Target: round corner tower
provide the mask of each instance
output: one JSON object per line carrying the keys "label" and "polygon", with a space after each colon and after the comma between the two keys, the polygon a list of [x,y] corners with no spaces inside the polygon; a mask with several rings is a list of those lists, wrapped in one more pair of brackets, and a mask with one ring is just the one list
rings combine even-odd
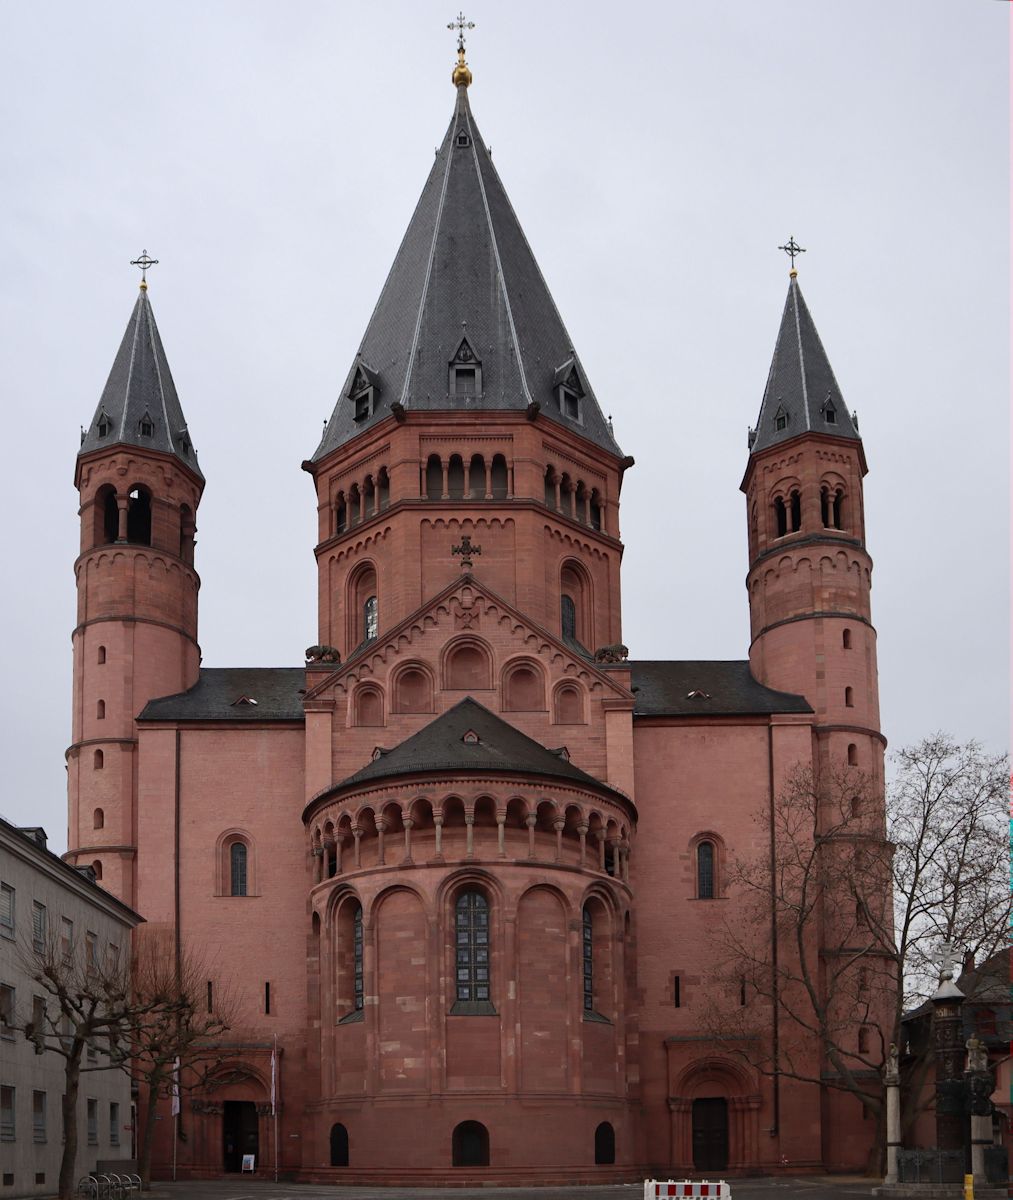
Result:
{"label": "round corner tower", "polygon": [[73,634],[73,739],[67,752],[69,801],[68,858],[77,865],[92,865],[104,886],[128,904],[135,895],[137,739],[135,718],[150,698],[186,690],[197,681],[200,654],[197,639],[197,602],[199,579],[194,568],[195,519],[204,484],[154,319],[144,283],[91,424],[83,435],[74,475],[80,498],[81,542],[75,569],[78,596],[77,621]]}
{"label": "round corner tower", "polygon": [[750,665],[755,678],[774,689],[805,695],[814,708],[821,764],[859,766],[881,786],[884,741],[880,732],[876,638],[870,607],[872,561],[866,547],[863,480],[868,468],[855,417],[847,408],[793,271],[757,426],[750,434],[750,458],[741,487],[746,496],[750,568],[747,580],[751,625]]}

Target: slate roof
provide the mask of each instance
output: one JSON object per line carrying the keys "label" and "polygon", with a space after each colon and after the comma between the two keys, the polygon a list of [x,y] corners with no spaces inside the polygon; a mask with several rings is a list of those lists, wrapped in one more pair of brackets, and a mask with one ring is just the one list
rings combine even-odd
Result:
{"label": "slate roof", "polygon": [[[306,675],[304,668],[201,668],[199,681],[189,691],[150,700],[139,715],[138,720],[179,721],[302,721],[304,717],[302,698]],[[241,702],[243,698],[254,700],[255,704]]]}
{"label": "slate roof", "polygon": [[[525,410],[534,400],[546,416],[616,455],[621,455],[581,366],[578,372],[584,388],[580,422],[560,414],[552,386],[558,369],[577,355],[472,116],[466,86],[458,87],[454,114],[331,417],[311,461],[317,461],[391,413],[395,401],[407,409],[481,411]],[[449,366],[465,336],[481,367],[481,396],[449,396]],[[357,422],[349,395],[359,365],[375,376],[379,388],[372,414]]]}
{"label": "slate roof", "polygon": [[[189,434],[146,289],[142,288],[135,305],[94,416],[82,440],[79,456],[117,444],[128,444],[172,454],[203,479]],[[104,417],[111,428],[103,438],[98,432]],[[152,427],[150,436],[141,432],[143,421],[149,421]]]}
{"label": "slate roof", "polygon": [[[344,787],[395,776],[434,771],[520,773],[560,778],[582,786],[614,791],[605,784],[571,764],[559,754],[546,748],[491,712],[472,698],[467,697],[392,750],[382,752],[379,757],[338,785]],[[478,741],[470,745],[462,739],[470,730],[478,735]]]}
{"label": "slate roof", "polygon": [[[631,669],[635,701],[634,716],[733,716],[778,713],[811,713],[813,709],[804,697],[772,690],[759,683],[751,674],[748,661],[638,660],[627,664]],[[690,696],[697,691],[703,696]]]}
{"label": "slate roof", "polygon": [[[808,431],[813,431],[853,440],[860,440],[857,425],[845,404],[827,356],[799,287],[797,277],[791,277],[790,283],[756,429],[750,433],[750,450],[754,453]],[[835,421],[827,421],[827,401],[833,402]],[[777,430],[777,418],[779,411],[787,418],[784,429]]]}

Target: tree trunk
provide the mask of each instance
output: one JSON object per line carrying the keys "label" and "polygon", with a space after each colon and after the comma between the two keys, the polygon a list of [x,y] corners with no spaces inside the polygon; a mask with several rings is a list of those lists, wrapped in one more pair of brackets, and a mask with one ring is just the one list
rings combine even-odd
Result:
{"label": "tree trunk", "polygon": [[67,1057],[65,1068],[65,1091],[61,1101],[64,1138],[64,1145],[59,1177],[59,1200],[72,1200],[74,1195],[78,1142],[77,1106],[79,1089],[80,1055],[76,1057]]}
{"label": "tree trunk", "polygon": [[139,1159],[138,1168],[143,1190],[150,1190],[151,1182],[151,1164],[156,1123],[158,1096],[164,1076],[159,1072],[148,1079],[146,1113],[139,1148]]}

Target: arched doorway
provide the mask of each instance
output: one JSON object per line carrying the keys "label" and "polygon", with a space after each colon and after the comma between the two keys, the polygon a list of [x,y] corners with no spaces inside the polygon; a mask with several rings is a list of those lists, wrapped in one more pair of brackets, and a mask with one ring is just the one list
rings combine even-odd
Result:
{"label": "arched doorway", "polygon": [[452,1137],[452,1166],[489,1166],[489,1138],[487,1128],[478,1121],[465,1121],[455,1126]]}
{"label": "arched doorway", "polygon": [[255,1104],[251,1101],[226,1100],[223,1104],[223,1164],[225,1172],[240,1172],[244,1155],[254,1155],[254,1165],[259,1167],[259,1135],[258,1116]]}
{"label": "arched doorway", "polygon": [[601,1122],[595,1130],[595,1165],[610,1165],[615,1163],[615,1134],[613,1126],[608,1122]]}
{"label": "arched doorway", "polygon": [[349,1163],[349,1141],[347,1128],[342,1123],[337,1123],[332,1126],[330,1133],[330,1166],[335,1167],[347,1167]]}
{"label": "arched doorway", "polygon": [[692,1100],[692,1142],[693,1164],[696,1169],[709,1171],[722,1170],[728,1167],[729,1143],[728,1103],[724,1097],[703,1097]]}

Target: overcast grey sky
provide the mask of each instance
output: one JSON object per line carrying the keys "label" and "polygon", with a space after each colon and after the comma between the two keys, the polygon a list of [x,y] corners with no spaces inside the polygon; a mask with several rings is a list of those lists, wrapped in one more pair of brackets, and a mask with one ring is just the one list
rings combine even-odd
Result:
{"label": "overcast grey sky", "polygon": [[[788,261],[776,248],[793,233],[804,247],[799,279],[849,406],[858,410],[870,470],[865,489],[885,733],[896,747],[942,727],[1000,750],[1008,744],[1009,497],[1009,4],[996,0],[686,0],[642,4],[479,2],[471,6],[472,109],[619,442],[637,460],[622,493],[624,635],[634,657],[744,658],[748,645],[744,500],[738,491],[787,286]],[[63,850],[77,521],[73,474],[81,424],[90,421],[137,293],[133,259],[144,246],[158,260],[149,292],[207,483],[199,520],[200,636],[206,665],[296,665],[315,636],[314,492],[299,463],[315,448],[452,112],[453,2],[80,2],[6,4],[0,60],[0,366],[7,459],[2,724],[5,779],[0,811],[19,823],[42,823]]]}

